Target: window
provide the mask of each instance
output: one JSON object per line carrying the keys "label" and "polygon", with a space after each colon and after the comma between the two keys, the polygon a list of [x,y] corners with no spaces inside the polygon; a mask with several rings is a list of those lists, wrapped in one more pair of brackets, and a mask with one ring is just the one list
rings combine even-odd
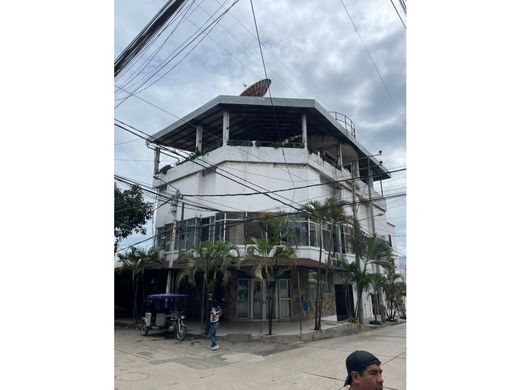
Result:
{"label": "window", "polygon": [[214,221],[215,217],[210,217],[206,218],[202,218],[200,221],[200,241],[213,241],[214,237]]}
{"label": "window", "polygon": [[247,213],[247,221],[245,225],[246,242],[249,242],[251,238],[260,238],[264,235],[264,231],[261,226],[261,222],[259,221],[260,213]]}
{"label": "window", "polygon": [[317,234],[319,229],[317,224],[315,222],[311,221],[309,221],[310,239],[310,244],[308,245],[315,247],[319,247],[319,238]]}
{"label": "window", "polygon": [[[328,251],[332,250],[331,249],[331,224],[329,223],[322,223],[323,241],[323,248]],[[319,225],[317,225],[318,227],[319,229]],[[318,245],[319,247],[319,243],[318,241]]]}
{"label": "window", "polygon": [[186,232],[185,237],[186,235],[186,248],[189,249],[191,248],[199,241],[197,236],[198,219],[196,218],[192,218],[187,220]]}
{"label": "window", "polygon": [[339,231],[340,233],[340,226],[336,226],[334,231],[333,234],[333,251],[337,253],[341,253],[341,241],[340,243],[341,238],[341,234],[338,234]]}
{"label": "window", "polygon": [[156,246],[157,249],[162,249],[166,251],[170,251],[171,237],[172,236],[173,224],[166,224],[166,225],[157,229]]}
{"label": "window", "polygon": [[305,246],[309,246],[308,237],[308,221],[305,219],[296,219],[298,220],[289,221],[288,228],[289,231],[287,237],[287,242],[292,245]]}
{"label": "window", "polygon": [[344,254],[348,253],[350,247],[349,246],[349,231],[347,227],[343,225],[340,226],[341,236],[341,253],[345,253]]}
{"label": "window", "polygon": [[181,221],[178,223],[178,227],[176,243],[176,249],[181,250],[188,250],[192,248],[196,243],[200,242],[199,235],[197,231],[198,225],[198,218],[192,218],[187,220]]}
{"label": "window", "polygon": [[241,245],[245,244],[244,219],[244,214],[236,212],[230,212],[226,214],[226,240],[236,245]]}
{"label": "window", "polygon": [[224,213],[217,213],[215,217],[214,236],[214,241],[218,241],[225,240],[226,238],[224,229],[225,215]]}

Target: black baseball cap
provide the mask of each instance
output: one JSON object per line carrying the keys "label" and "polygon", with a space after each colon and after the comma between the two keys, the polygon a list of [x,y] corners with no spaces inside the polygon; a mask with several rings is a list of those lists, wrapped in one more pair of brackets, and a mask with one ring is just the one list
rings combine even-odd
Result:
{"label": "black baseball cap", "polygon": [[380,360],[372,354],[366,351],[355,351],[349,355],[346,359],[346,366],[348,375],[345,381],[344,386],[351,383],[352,379],[351,374],[354,370],[359,373],[363,372],[365,368],[373,364],[381,365]]}

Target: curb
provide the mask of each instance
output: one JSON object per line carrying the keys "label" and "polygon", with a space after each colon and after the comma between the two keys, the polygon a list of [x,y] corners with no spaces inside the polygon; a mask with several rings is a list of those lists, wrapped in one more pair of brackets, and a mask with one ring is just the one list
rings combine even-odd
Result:
{"label": "curb", "polygon": [[118,321],[116,320],[114,324],[115,324],[115,327],[129,328],[130,329],[132,328],[139,329],[139,324],[137,323],[133,323]]}
{"label": "curb", "polygon": [[[258,341],[266,343],[282,343],[305,342],[318,340],[341,336],[363,333],[363,332],[387,326],[394,326],[406,323],[406,319],[394,322],[386,322],[380,325],[363,324],[348,323],[339,325],[331,328],[295,334],[274,334],[270,335],[262,334],[238,333],[228,333],[217,336],[219,339],[231,342],[245,342]],[[126,322],[115,321],[115,326],[130,329],[139,329],[139,325]],[[195,339],[207,339],[208,335],[197,332],[195,333],[188,331],[186,336]]]}

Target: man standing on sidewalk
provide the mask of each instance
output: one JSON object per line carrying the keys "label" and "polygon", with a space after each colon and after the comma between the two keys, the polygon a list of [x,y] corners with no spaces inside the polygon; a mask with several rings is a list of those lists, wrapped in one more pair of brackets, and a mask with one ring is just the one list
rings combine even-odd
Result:
{"label": "man standing on sidewalk", "polygon": [[210,313],[210,325],[209,334],[208,334],[211,339],[211,350],[216,350],[220,347],[217,343],[217,337],[216,333],[219,326],[219,319],[222,313],[221,307],[217,305],[215,306],[212,305]]}
{"label": "man standing on sidewalk", "polygon": [[346,389],[346,385],[350,385],[349,390],[383,390],[383,385],[382,370],[380,367],[381,363],[377,357],[366,351],[355,351],[348,356],[346,360],[346,366],[348,375],[345,381],[344,387],[341,389]]}

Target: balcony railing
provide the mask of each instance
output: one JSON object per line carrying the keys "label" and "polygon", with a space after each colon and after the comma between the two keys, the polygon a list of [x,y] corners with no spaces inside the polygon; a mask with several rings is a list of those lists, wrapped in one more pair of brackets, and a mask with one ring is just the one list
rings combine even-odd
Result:
{"label": "balcony railing", "polygon": [[[243,140],[227,140],[227,146],[246,147],[271,147],[276,149],[281,148],[304,149],[306,144],[299,142],[279,142],[265,141]],[[186,162],[194,160],[200,156],[218,149],[223,146],[222,139],[218,141],[207,145],[206,144],[202,152],[194,152],[192,153],[184,159],[178,162],[173,166],[178,166],[183,164]],[[340,167],[335,159],[322,152],[312,144],[307,144],[307,148],[310,153],[317,155],[322,160],[327,162],[337,169],[340,169]],[[173,167],[170,165],[165,165],[158,171],[162,174],[166,174],[168,170]]]}

